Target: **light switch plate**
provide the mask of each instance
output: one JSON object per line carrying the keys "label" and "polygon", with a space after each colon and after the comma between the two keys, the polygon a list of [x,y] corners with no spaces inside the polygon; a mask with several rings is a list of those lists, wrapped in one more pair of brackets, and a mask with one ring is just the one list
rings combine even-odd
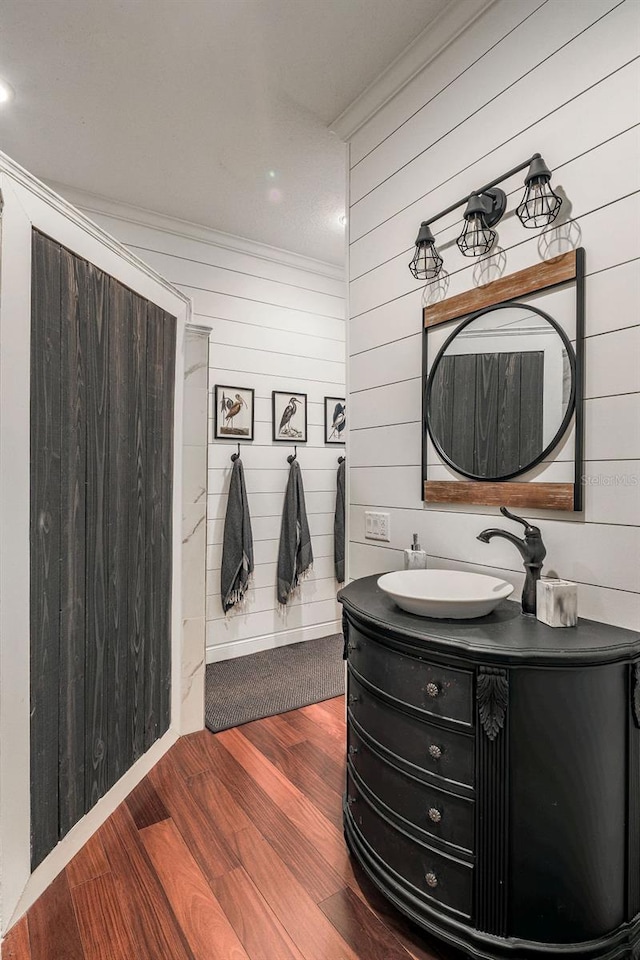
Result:
{"label": "light switch plate", "polygon": [[365,511],[365,539],[371,539],[390,542],[390,515],[387,513]]}
{"label": "light switch plate", "polygon": [[390,515],[387,513],[379,513],[379,539],[385,541],[390,541]]}

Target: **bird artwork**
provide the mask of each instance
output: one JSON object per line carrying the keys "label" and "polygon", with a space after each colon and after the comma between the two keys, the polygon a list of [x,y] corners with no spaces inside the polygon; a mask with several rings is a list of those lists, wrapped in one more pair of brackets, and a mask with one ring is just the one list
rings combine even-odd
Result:
{"label": "bird artwork", "polygon": [[344,431],[346,424],[346,404],[342,402],[338,401],[335,406],[332,419],[331,427],[331,431],[328,438],[329,441],[334,440],[342,440]]}
{"label": "bird artwork", "polygon": [[224,426],[232,426],[234,417],[239,413],[243,406],[247,406],[246,402],[239,393],[235,393],[235,399],[227,398],[223,392],[221,402],[221,411],[224,416]]}
{"label": "bird artwork", "polygon": [[237,436],[250,437],[251,429],[245,425],[246,417],[239,419],[243,426],[238,426],[236,419],[243,410],[250,411],[247,401],[241,392],[232,390],[227,392],[223,387],[218,394],[219,424],[219,434],[223,436]]}
{"label": "bird artwork", "polygon": [[282,414],[278,431],[280,435],[290,435],[292,428],[291,420],[295,416],[299,402],[296,397],[291,397]]}
{"label": "bird artwork", "polygon": [[307,425],[306,394],[296,394],[280,391],[273,391],[272,396],[273,420],[273,440],[285,440],[303,443],[307,441]]}

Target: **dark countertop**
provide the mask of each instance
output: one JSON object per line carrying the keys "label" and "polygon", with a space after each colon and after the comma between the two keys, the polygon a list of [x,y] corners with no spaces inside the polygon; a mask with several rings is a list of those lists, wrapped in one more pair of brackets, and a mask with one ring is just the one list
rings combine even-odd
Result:
{"label": "dark countertop", "polygon": [[531,617],[522,616],[519,602],[504,601],[488,616],[470,620],[440,620],[420,617],[404,611],[387,595],[376,586],[380,574],[353,581],[339,592],[338,599],[356,627],[361,624],[397,640],[408,642],[414,647],[423,645],[431,651],[472,656],[474,652],[494,660],[512,663],[525,660],[556,666],[581,662],[588,664],[615,662],[632,659],[640,655],[640,633],[610,625],[580,618],[577,626],[572,628],[552,628]]}

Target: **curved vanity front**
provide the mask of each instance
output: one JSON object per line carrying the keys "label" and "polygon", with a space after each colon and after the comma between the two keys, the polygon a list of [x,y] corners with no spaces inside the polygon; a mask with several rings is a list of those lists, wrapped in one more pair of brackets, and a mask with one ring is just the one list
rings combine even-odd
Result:
{"label": "curved vanity front", "polygon": [[345,835],[350,849],[374,882],[398,908],[430,933],[475,958],[579,958],[583,960],[613,960],[640,956],[640,634],[582,619],[576,628],[554,629],[521,614],[518,604],[505,600],[491,615],[473,621],[427,620],[402,611],[377,586],[377,576],[351,583],[340,592],[348,667],[348,768],[344,812]]}

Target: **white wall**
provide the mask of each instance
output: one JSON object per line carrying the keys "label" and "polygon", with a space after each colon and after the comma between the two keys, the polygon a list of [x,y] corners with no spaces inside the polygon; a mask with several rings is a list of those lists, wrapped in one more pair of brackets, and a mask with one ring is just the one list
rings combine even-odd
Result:
{"label": "white wall", "polygon": [[182,438],[183,460],[182,511],[182,602],[183,654],[181,678],[182,694],[182,734],[193,732],[204,728],[205,651],[206,514],[207,508],[207,460],[208,350],[209,329],[192,325],[186,330],[184,358],[184,393]]}
{"label": "white wall", "polygon": [[[510,273],[578,245],[586,247],[586,354],[585,513],[524,512],[539,519],[548,551],[546,568],[579,582],[580,615],[635,628],[640,625],[640,302],[639,101],[640,6],[633,0],[498,0],[354,133],[350,142],[349,348],[351,505],[350,510],[350,577],[400,568],[403,550],[416,530],[433,566],[498,573],[521,588],[523,577],[519,553],[505,541],[480,544],[475,535],[496,520],[490,508],[421,504],[421,313],[425,303],[461,292],[501,273]],[[522,193],[523,174],[508,180],[509,212],[498,227],[501,262],[495,257],[489,278],[476,261],[464,259],[455,248],[461,214],[455,213],[436,224],[438,246],[445,258],[446,284],[426,290],[413,280],[407,266],[420,222],[539,150],[554,171],[553,183],[569,198],[562,212],[570,221],[542,236],[522,228],[512,212]],[[364,540],[364,509],[388,510],[392,518],[389,546]]]}
{"label": "white wall", "polygon": [[[233,443],[210,443],[209,452],[207,556],[207,660],[217,660],[279,645],[327,635],[340,630],[334,571],[333,521],[335,506],[337,459],[344,449],[324,444],[323,396],[345,396],[345,285],[338,271],[317,266],[314,270],[238,257],[235,266],[259,277],[241,276],[235,301],[212,288],[219,278],[204,277],[194,307],[205,313],[212,327],[210,343],[210,382],[255,387],[255,441],[242,450],[252,522],[255,564],[253,583],[241,611],[224,616],[219,596],[222,541]],[[298,446],[298,459],[302,468],[315,568],[289,604],[284,616],[277,610],[276,567],[283,499],[288,473],[287,456],[294,452],[290,445],[272,441],[272,389],[308,394],[308,443]],[[210,440],[214,434],[213,397],[210,393]]]}
{"label": "white wall", "polygon": [[[206,604],[206,649],[209,663],[278,645],[324,636],[340,629],[333,561],[333,530],[337,461],[344,448],[323,443],[323,397],[345,395],[345,284],[339,268],[255,243],[60,188],[100,223],[193,300],[193,322],[210,328],[209,437],[213,437],[212,387],[216,383],[255,387],[255,442],[244,444],[242,453],[251,512],[256,566],[253,583],[243,609],[224,618],[219,597],[223,527],[234,442],[209,443]],[[271,442],[271,393],[273,389],[308,393],[309,441],[298,447],[298,458],[302,468],[314,555],[314,569],[283,616],[278,612],[275,588],[277,554],[283,498],[288,472],[287,456],[294,451],[287,444]]]}

